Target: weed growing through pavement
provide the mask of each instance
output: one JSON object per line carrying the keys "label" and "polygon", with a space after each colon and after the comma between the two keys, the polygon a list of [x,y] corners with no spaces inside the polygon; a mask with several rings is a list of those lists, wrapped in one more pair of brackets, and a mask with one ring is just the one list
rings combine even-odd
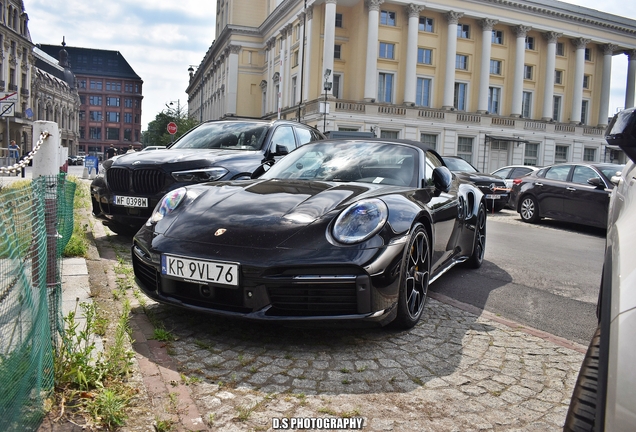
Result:
{"label": "weed growing through pavement", "polygon": [[156,417],[154,426],[156,431],[157,432],[168,432],[173,430],[174,423],[170,420],[161,420],[157,418]]}
{"label": "weed growing through pavement", "polygon": [[250,416],[253,411],[253,408],[249,408],[241,406],[236,407],[237,415],[236,419],[239,421],[243,422],[248,420]]}
{"label": "weed growing through pavement", "polygon": [[156,341],[170,342],[175,340],[175,338],[171,333],[171,332],[167,330],[162,327],[155,327],[153,333],[153,339],[158,340]]}

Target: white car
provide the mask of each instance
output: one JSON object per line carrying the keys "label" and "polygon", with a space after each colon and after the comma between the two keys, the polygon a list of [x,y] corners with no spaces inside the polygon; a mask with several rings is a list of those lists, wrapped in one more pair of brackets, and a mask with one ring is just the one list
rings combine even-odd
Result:
{"label": "white car", "polygon": [[532,172],[541,169],[535,166],[521,165],[511,165],[500,168],[490,174],[495,175],[501,177],[504,181],[506,183],[506,187],[512,188],[513,182],[514,179],[522,177]]}
{"label": "white car", "polygon": [[606,132],[606,139],[609,145],[618,145],[631,160],[626,164],[610,197],[605,256],[597,312],[599,323],[581,367],[566,419],[564,431],[600,431],[615,432],[636,430],[636,316],[636,164],[636,107],[619,112],[612,120]]}
{"label": "white car", "polygon": [[146,146],[148,147],[144,147],[141,151],[158,150],[162,149],[166,149],[166,147],[164,146]]}

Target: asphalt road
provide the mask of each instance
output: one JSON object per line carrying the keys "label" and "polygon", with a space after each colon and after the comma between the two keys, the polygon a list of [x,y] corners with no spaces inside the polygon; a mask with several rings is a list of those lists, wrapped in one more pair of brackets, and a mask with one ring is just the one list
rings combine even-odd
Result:
{"label": "asphalt road", "polygon": [[515,321],[585,345],[589,343],[596,326],[595,310],[601,276],[605,239],[605,231],[550,221],[537,225],[523,224],[516,213],[506,211],[488,219],[485,262],[478,271],[456,267],[431,285],[431,290]]}

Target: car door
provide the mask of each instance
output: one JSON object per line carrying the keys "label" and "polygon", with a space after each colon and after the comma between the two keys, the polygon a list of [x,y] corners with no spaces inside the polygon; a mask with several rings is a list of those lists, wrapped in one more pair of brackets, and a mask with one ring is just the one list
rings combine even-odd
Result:
{"label": "car door", "polygon": [[[601,227],[605,227],[607,223],[607,217],[609,201],[611,190],[599,173],[589,166],[579,165],[575,165],[571,173],[570,181],[566,188],[566,193],[564,199],[563,209],[564,213],[570,221],[577,223]],[[601,186],[594,186],[588,183],[589,179],[598,178],[601,182]]]}
{"label": "car door", "polygon": [[562,219],[566,216],[563,213],[563,205],[564,197],[567,191],[569,174],[573,165],[556,165],[549,168],[545,173],[543,177],[539,177],[534,181],[532,190],[537,200],[539,207],[541,216],[544,216],[558,219]]}

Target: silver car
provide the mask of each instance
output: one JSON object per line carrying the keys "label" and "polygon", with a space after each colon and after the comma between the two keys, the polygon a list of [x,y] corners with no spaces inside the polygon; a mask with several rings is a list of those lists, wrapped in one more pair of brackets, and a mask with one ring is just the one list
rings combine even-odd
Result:
{"label": "silver car", "polygon": [[620,111],[612,120],[606,132],[606,139],[609,145],[618,145],[631,159],[624,168],[610,197],[605,257],[597,310],[599,325],[594,335],[580,370],[567,415],[564,431],[636,431],[636,320],[636,164],[636,108]]}

